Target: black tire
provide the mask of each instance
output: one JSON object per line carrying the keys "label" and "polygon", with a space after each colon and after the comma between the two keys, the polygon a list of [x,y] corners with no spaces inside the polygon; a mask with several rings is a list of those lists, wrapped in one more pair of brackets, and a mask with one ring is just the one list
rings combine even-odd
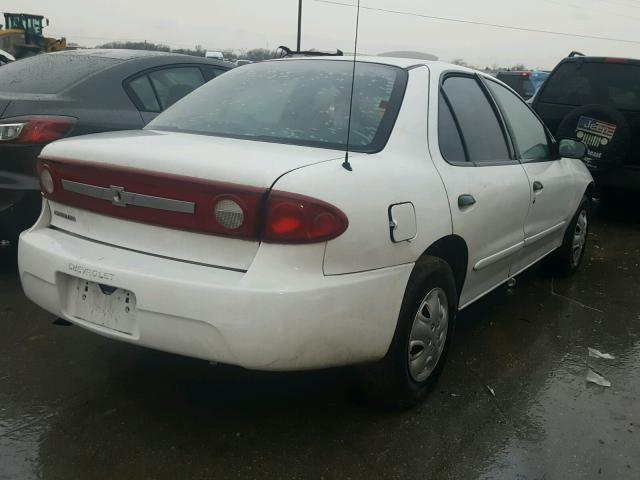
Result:
{"label": "black tire", "polygon": [[[579,269],[586,250],[589,227],[591,219],[591,203],[588,197],[584,195],[572,220],[566,230],[562,245],[553,253],[546,258],[545,262],[548,272],[555,276],[567,277],[573,274]],[[586,225],[584,241],[578,256],[574,256],[574,236],[577,232],[578,223],[583,212],[586,216]]]}
{"label": "black tire", "polygon": [[[369,395],[382,404],[395,408],[408,408],[414,405],[425,396],[442,372],[454,332],[458,303],[458,296],[453,272],[449,265],[441,259],[433,257],[424,257],[417,262],[409,279],[403,300],[394,336],[388,352],[382,360],[373,365],[365,367],[364,374],[365,385]],[[435,367],[425,380],[415,381],[409,370],[409,340],[415,319],[424,299],[435,289],[439,289],[446,294],[448,313],[448,324],[442,352],[436,362]]]}
{"label": "black tire", "polygon": [[[587,145],[589,151],[583,160],[594,175],[600,175],[619,167],[626,159],[631,147],[631,131],[628,123],[622,114],[613,108],[603,105],[594,104],[582,106],[570,111],[560,124],[556,133],[557,139],[569,138],[581,141]],[[589,126],[589,122],[598,121],[593,126]]]}

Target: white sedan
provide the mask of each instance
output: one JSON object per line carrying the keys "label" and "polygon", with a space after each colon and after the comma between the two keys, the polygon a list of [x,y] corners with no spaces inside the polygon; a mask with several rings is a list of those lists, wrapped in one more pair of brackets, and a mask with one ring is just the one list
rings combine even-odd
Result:
{"label": "white sedan", "polygon": [[23,288],[28,298],[55,315],[106,337],[179,354],[260,370],[295,370],[367,363],[376,394],[399,405],[411,405],[427,391],[441,371],[451,340],[457,312],[543,258],[560,274],[571,274],[581,265],[588,229],[592,178],[580,159],[586,147],[571,140],[556,141],[526,104],[512,90],[490,76],[454,65],[417,60],[361,57],[357,61],[351,123],[349,119],[353,61],[347,58],[298,58],[248,65],[217,78],[170,108],[143,130],[92,135],[55,142],[44,149],[38,167],[45,202],[40,220],[20,238],[19,265]]}

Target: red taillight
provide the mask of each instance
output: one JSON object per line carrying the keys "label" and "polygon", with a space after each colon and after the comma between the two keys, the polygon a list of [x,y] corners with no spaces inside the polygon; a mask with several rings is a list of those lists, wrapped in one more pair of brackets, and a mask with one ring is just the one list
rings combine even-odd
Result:
{"label": "red taillight", "polygon": [[45,144],[61,138],[67,135],[75,122],[75,118],[56,116],[35,116],[26,118],[27,117],[3,120],[0,124],[0,130],[6,131],[4,135],[0,135],[0,143],[23,144]]}
{"label": "red taillight", "polygon": [[335,238],[343,233],[348,228],[348,220],[342,211],[327,203],[309,197],[283,192],[275,191],[270,194],[267,202],[265,219],[262,239],[266,242],[275,243],[310,243],[326,241]]}
{"label": "red taillight", "polygon": [[522,71],[521,76],[525,77],[529,77],[531,76],[531,72],[523,72]]}

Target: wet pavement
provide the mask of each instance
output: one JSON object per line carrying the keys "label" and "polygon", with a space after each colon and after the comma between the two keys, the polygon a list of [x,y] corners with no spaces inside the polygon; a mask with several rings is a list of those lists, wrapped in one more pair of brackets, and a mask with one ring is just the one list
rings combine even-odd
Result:
{"label": "wet pavement", "polygon": [[[500,289],[461,313],[455,344],[444,372],[433,393],[413,411],[393,412],[378,409],[354,393],[350,369],[290,374],[266,374],[219,366],[114,342],[74,327],[55,326],[51,317],[23,297],[15,268],[5,251],[0,273],[0,479],[167,479],[182,478],[373,479],[378,478],[419,479],[640,479],[640,222],[599,220],[593,228],[583,270],[573,278],[552,281],[536,269],[521,276],[514,290]],[[585,382],[588,366],[611,382],[610,389]],[[588,346],[616,356],[613,360],[589,358]]]}

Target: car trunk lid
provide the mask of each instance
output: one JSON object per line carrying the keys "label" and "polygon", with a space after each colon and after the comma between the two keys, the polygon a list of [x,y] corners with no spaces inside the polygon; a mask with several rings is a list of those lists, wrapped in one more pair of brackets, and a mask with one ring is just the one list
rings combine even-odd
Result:
{"label": "car trunk lid", "polygon": [[[258,233],[261,210],[266,196],[274,182],[285,173],[307,165],[337,158],[339,152],[321,149],[188,134],[150,131],[134,131],[92,135],[59,141],[47,146],[42,153],[42,165],[52,171],[55,181],[55,193],[48,196],[52,215],[51,226],[88,239],[154,255],[235,270],[248,270],[259,245]],[[232,200],[243,207],[244,222],[240,227],[226,230],[216,223],[216,205],[222,200]]]}

